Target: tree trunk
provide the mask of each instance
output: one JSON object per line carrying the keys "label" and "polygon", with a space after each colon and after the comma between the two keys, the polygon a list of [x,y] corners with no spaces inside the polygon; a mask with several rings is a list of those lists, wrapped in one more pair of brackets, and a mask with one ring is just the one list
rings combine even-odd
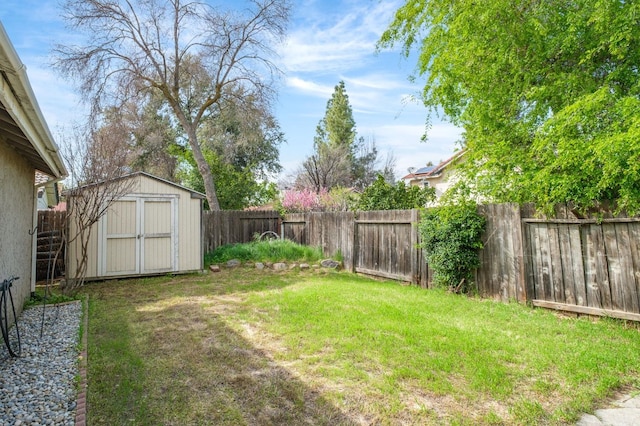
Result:
{"label": "tree trunk", "polygon": [[210,167],[203,155],[201,148],[198,142],[196,133],[195,126],[185,126],[189,142],[192,149],[193,155],[204,183],[207,200],[211,211],[216,211],[220,210],[220,207],[216,192],[214,180],[211,171]]}

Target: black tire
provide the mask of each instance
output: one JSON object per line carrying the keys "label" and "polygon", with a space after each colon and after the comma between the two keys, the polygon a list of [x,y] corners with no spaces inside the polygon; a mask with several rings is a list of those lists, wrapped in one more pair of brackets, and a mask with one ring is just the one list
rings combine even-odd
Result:
{"label": "black tire", "polygon": [[[6,346],[11,357],[19,357],[21,353],[21,341],[15,308],[9,285],[4,284],[0,297],[0,329]],[[12,326],[9,322],[10,317],[14,319]],[[12,316],[9,315],[10,312]]]}

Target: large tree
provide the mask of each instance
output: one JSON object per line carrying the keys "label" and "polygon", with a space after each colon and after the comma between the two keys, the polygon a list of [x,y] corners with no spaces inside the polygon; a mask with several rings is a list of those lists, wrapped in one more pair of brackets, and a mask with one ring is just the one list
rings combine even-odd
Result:
{"label": "large tree", "polygon": [[346,187],[351,183],[349,152],[348,148],[344,146],[321,145],[316,148],[316,152],[307,158],[303,163],[297,174],[294,185],[298,189],[311,189],[316,193],[320,193],[323,189],[328,190],[337,187]]}
{"label": "large tree", "polygon": [[[87,40],[82,46],[62,45],[57,47],[57,66],[67,75],[79,81],[82,95],[91,100],[96,114],[106,105],[120,105],[123,99],[135,99],[139,96],[159,95],[164,98],[173,117],[185,132],[193,156],[203,180],[210,209],[216,210],[220,208],[210,167],[203,154],[198,134],[199,128],[209,114],[215,113],[223,97],[237,92],[226,89],[230,86],[243,86],[243,93],[268,101],[273,95],[272,77],[280,72],[273,62],[271,43],[283,37],[290,10],[289,2],[285,0],[250,0],[251,7],[242,13],[225,11],[203,2],[184,2],[180,0],[67,0],[64,5],[67,20],[73,29],[84,31]],[[235,102],[243,103],[242,97]]]}
{"label": "large tree", "polygon": [[[273,115],[268,104],[263,99],[253,97],[251,93],[244,94],[242,87],[228,89],[238,92],[221,102],[218,113],[207,118],[200,131],[202,144],[219,156],[221,161],[238,170],[251,169],[255,179],[264,180],[273,177],[282,170],[279,160],[279,146],[286,140],[277,120]],[[235,102],[235,99],[243,99],[242,103]]]}
{"label": "large tree", "polygon": [[464,128],[464,138],[467,150],[465,165],[470,174],[466,182],[489,199],[500,201],[534,201],[546,207],[558,202],[572,202],[579,210],[597,206],[600,199],[608,199],[631,211],[640,211],[640,130],[638,123],[640,83],[638,67],[640,60],[640,2],[616,0],[544,0],[479,2],[475,0],[411,0],[399,9],[379,43],[381,48],[401,44],[406,55],[418,50],[417,73],[426,79],[423,95],[424,103],[434,111],[443,111],[453,123]]}
{"label": "large tree", "polygon": [[334,147],[338,146],[347,147],[351,152],[356,136],[356,127],[352,110],[346,90],[344,81],[340,81],[335,87],[332,96],[327,103],[325,115],[320,121],[317,127],[314,142],[315,146],[329,145]]}
{"label": "large tree", "polygon": [[[216,184],[216,193],[220,207],[224,209],[241,209],[264,201],[265,188],[270,191],[270,186],[264,183],[280,171],[279,146],[285,139],[277,121],[263,100],[236,93],[232,96],[224,96],[214,114],[207,116],[198,130],[198,136],[202,150]],[[133,171],[145,171],[172,181],[179,182],[198,191],[205,192],[204,182],[182,128],[171,121],[166,114],[165,101],[158,97],[150,97],[135,103],[131,102],[105,110],[99,130],[112,134],[127,154],[127,165]],[[240,98],[244,99],[240,106],[235,100]]]}
{"label": "large tree", "polygon": [[[244,97],[243,104],[239,105],[233,100],[243,96],[238,94],[221,102],[218,114],[209,116],[199,131],[199,136],[203,149],[203,154],[210,167],[217,184],[217,191],[221,209],[239,209],[267,203],[274,197],[274,185],[268,182],[281,170],[278,147],[285,139],[275,118],[271,113],[267,105],[260,103],[260,99],[252,99],[250,94]],[[204,190],[204,184],[191,151],[177,148],[174,152],[183,160],[183,181],[186,185],[199,191]]]}
{"label": "large tree", "polygon": [[318,193],[323,189],[331,189],[338,186],[345,187],[352,187],[358,190],[362,190],[375,181],[377,174],[381,173],[393,180],[391,169],[395,161],[392,155],[388,155],[383,170],[377,170],[378,158],[378,151],[373,137],[367,140],[363,137],[357,138],[356,125],[344,81],[340,81],[335,87],[332,95],[327,104],[325,114],[317,126],[314,141],[314,153],[305,160],[298,171],[295,186],[299,188],[310,188]]}
{"label": "large tree", "polygon": [[178,159],[172,153],[172,148],[180,138],[179,128],[174,127],[170,118],[164,111],[162,107],[162,99],[148,99],[146,103],[136,102],[128,102],[116,107],[107,108],[104,112],[99,127],[101,131],[111,134],[122,146],[126,153],[127,164],[131,171],[143,171],[174,182],[176,181],[176,172],[178,168]]}

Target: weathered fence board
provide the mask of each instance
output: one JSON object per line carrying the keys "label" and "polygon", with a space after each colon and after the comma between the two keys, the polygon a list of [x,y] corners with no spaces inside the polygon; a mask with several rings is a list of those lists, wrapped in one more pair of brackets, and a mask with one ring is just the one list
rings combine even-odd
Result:
{"label": "weathered fence board", "polygon": [[[640,227],[632,225],[630,222],[629,227],[630,240],[629,244],[631,256],[630,268],[631,267],[633,271],[640,271]],[[635,287],[630,289],[631,297],[633,298],[632,305],[634,308],[633,312],[640,312],[640,273],[633,273],[633,279],[635,283]]]}
{"label": "weathered fence board", "polygon": [[339,253],[343,260],[344,269],[353,270],[354,227],[355,225],[353,212],[312,212],[307,214],[306,218],[307,222],[307,244],[314,247],[321,247],[325,256],[333,256]]}
{"label": "weathered fence board", "polygon": [[269,231],[280,235],[280,214],[276,211],[208,211],[203,213],[203,225],[204,239],[203,243],[205,252],[210,252],[223,245],[229,244],[250,242],[257,236]]}
{"label": "weathered fence board", "polygon": [[574,292],[568,302],[580,306],[585,306],[587,303],[587,291],[584,272],[583,254],[580,236],[581,236],[580,227],[571,226],[569,229],[569,249],[572,254],[570,256],[570,269],[571,273],[568,276],[568,282],[574,283]]}
{"label": "weathered fence board", "polygon": [[617,312],[627,312],[640,315],[640,302],[638,288],[640,269],[638,238],[640,234],[640,223],[634,218],[619,218],[604,219],[603,223],[597,223],[590,219],[583,220],[566,218],[546,221],[535,219],[523,219],[526,243],[531,260],[526,264],[530,271],[527,275],[532,282],[532,292],[528,297],[539,305],[543,302],[560,306],[569,305],[598,310],[603,314],[619,316]]}
{"label": "weathered fence board", "polygon": [[480,267],[476,274],[478,289],[481,295],[506,301],[511,300],[526,301],[525,273],[522,235],[520,221],[520,211],[518,205],[512,204],[502,204],[500,205],[487,205],[479,206],[478,210],[486,219],[485,231],[482,240],[485,247],[480,252]]}
{"label": "weathered fence board", "polygon": [[[616,227],[616,236],[619,255],[620,276],[621,280],[619,289],[619,293],[622,299],[623,306],[623,310],[628,311],[638,311],[638,301],[635,289],[635,273],[634,275],[632,256],[630,245],[630,233],[629,224],[622,224]],[[626,283],[634,284],[627,286]]]}
{"label": "weathered fence board", "polygon": [[282,237],[303,245],[307,245],[306,219],[304,213],[291,213],[286,215],[282,221],[282,231]]}
{"label": "weathered fence board", "polygon": [[416,227],[418,219],[417,211],[411,210],[393,210],[389,211],[378,211],[360,212],[356,221],[355,258],[355,271],[368,274],[374,274],[389,278],[422,284],[421,273],[426,268],[418,268],[419,250],[418,245],[418,233]]}

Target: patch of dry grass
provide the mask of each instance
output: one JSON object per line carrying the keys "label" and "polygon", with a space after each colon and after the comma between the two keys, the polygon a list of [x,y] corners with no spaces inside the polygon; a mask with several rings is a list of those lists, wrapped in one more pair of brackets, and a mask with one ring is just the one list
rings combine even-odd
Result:
{"label": "patch of dry grass", "polygon": [[90,296],[89,349],[89,423],[93,425],[133,424],[140,425],[225,425],[516,424],[561,424],[573,421],[580,413],[621,386],[638,383],[640,348],[638,330],[618,322],[557,319],[553,314],[520,306],[475,300],[340,273],[315,271],[276,273],[241,268],[213,274],[95,283],[84,289]]}
{"label": "patch of dry grass", "polygon": [[[353,424],[319,394],[286,369],[274,362],[269,354],[258,348],[228,324],[228,318],[242,299],[242,292],[227,294],[228,288],[219,281],[236,280],[226,273],[208,277],[195,276],[144,280],[114,281],[90,285],[86,290],[90,295],[89,356],[89,424],[185,425],[206,424],[216,425],[321,424],[332,425]],[[251,274],[240,285],[243,291],[264,286],[263,277]],[[286,281],[274,275],[275,287],[287,285]]]}

